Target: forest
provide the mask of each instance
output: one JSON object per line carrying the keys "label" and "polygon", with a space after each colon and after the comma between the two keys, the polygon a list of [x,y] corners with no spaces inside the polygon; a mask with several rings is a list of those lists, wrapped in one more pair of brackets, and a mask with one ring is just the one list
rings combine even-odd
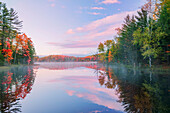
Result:
{"label": "forest", "polygon": [[22,26],[22,21],[19,20],[19,17],[16,11],[12,8],[8,9],[5,3],[0,2],[0,65],[20,64],[29,64],[33,63],[33,59],[35,54],[35,51],[32,40],[26,34],[21,32]]}
{"label": "forest", "polygon": [[98,59],[97,55],[93,55],[84,57],[76,57],[72,56],[60,55],[48,55],[50,56],[41,57],[43,58],[35,57],[35,61],[42,62],[85,62],[94,61],[98,61]]}
{"label": "forest", "polygon": [[170,18],[169,20],[170,14],[170,1],[168,0],[156,0],[156,2],[151,2],[151,0],[148,0],[146,4],[143,5],[140,11],[137,11],[137,15],[130,16],[128,15],[124,18],[124,22],[121,27],[122,28],[116,28],[117,34],[114,38],[113,40],[107,40],[103,43],[102,41],[98,46],[98,52],[99,60],[100,62],[111,63],[120,63],[128,65],[138,66],[142,66],[145,65],[150,67],[153,65],[169,65],[170,63],[170,35],[169,28]]}

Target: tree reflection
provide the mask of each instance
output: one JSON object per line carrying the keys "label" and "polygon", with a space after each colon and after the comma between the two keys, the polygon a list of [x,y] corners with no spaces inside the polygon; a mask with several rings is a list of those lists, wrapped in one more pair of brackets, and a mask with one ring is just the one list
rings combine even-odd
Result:
{"label": "tree reflection", "polygon": [[[169,86],[169,82],[168,84],[169,77],[168,75],[164,75],[153,73],[150,70],[149,72],[140,70],[134,70],[126,68],[120,67],[112,68],[108,66],[102,66],[95,68],[98,72],[98,79],[100,86],[105,85],[106,88],[112,89],[116,90],[116,94],[120,97],[119,98],[118,102],[122,103],[123,108],[124,106],[124,111],[130,113],[156,113],[158,112],[163,113],[170,112],[170,105],[168,101],[166,100],[169,100],[169,91],[168,93]],[[151,73],[154,75],[152,79],[150,75]]]}
{"label": "tree reflection", "polygon": [[[101,86],[105,86],[105,88],[112,89],[116,92],[116,94],[119,98],[120,99],[116,101],[120,102],[124,108],[124,111],[130,113],[160,113],[166,113],[170,112],[170,104],[168,100],[170,99],[169,92],[169,75],[166,73],[153,73],[152,71],[148,71],[144,69],[132,69],[121,66],[110,66],[100,65],[96,63],[91,64],[89,63],[75,63],[77,64],[71,63],[59,63],[55,64],[43,65],[41,67],[50,69],[55,70],[59,70],[71,68],[84,67],[92,69],[95,69],[95,73],[97,74],[98,81]],[[78,80],[82,82],[84,78],[78,79],[74,78],[71,79],[75,79],[78,81]],[[79,97],[82,97],[82,94],[79,94]],[[95,82],[93,81],[87,81],[90,82]]]}
{"label": "tree reflection", "polygon": [[26,66],[22,67],[16,67],[11,69],[10,71],[6,72],[1,72],[0,75],[0,109],[2,113],[8,113],[15,112],[13,113],[21,112],[21,106],[18,101],[25,98],[27,94],[29,94],[32,89],[32,86],[34,82],[35,78],[35,74],[33,68],[34,67],[29,67]]}

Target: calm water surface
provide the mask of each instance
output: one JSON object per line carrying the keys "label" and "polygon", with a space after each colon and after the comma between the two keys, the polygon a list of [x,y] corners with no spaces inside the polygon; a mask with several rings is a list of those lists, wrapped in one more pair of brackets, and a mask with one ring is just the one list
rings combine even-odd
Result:
{"label": "calm water surface", "polygon": [[25,113],[119,113],[130,112],[137,113],[135,112],[148,113],[166,113],[170,112],[170,105],[169,101],[170,85],[169,83],[170,75],[168,72],[161,71],[155,72],[138,69],[128,69],[122,66],[106,66],[100,65],[94,62],[85,63],[75,63],[72,62],[68,63],[37,63],[40,65],[32,66],[25,66],[15,67],[8,71],[0,72],[0,112],[5,113],[16,113],[20,112]]}

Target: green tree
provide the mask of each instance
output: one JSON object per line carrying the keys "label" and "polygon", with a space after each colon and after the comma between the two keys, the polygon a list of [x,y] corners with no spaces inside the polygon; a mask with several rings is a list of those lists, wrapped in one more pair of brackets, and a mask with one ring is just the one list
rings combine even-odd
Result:
{"label": "green tree", "polygon": [[6,48],[5,47],[5,43],[7,36],[8,38],[8,33],[9,23],[8,18],[9,12],[6,6],[6,4],[2,4],[2,10],[1,21],[0,28],[1,26],[0,38],[1,36],[2,49]]}
{"label": "green tree", "polygon": [[160,40],[165,36],[165,33],[161,31],[161,28],[159,27],[154,30],[153,32],[153,29],[151,33],[147,32],[149,31],[149,29],[147,26],[144,31],[143,33],[141,29],[142,28],[140,28],[134,32],[133,37],[134,35],[134,39],[133,41],[134,45],[140,44],[139,45],[141,46],[141,50],[142,54],[144,57],[145,58],[149,58],[149,64],[151,68],[152,63],[152,59],[153,57],[156,58],[160,52],[161,50],[160,44]]}
{"label": "green tree", "polygon": [[100,52],[104,52],[104,47],[103,43],[99,42],[101,43],[98,45],[98,51]]}
{"label": "green tree", "polygon": [[8,31],[9,31],[8,35],[9,39],[10,37],[11,39],[16,37],[17,31],[19,31],[22,27],[22,21],[20,21],[18,16],[17,13],[17,11],[16,13],[12,7],[9,11],[9,27]]}
{"label": "green tree", "polygon": [[106,49],[110,49],[112,42],[112,40],[106,40],[104,43],[104,45],[108,48]]}
{"label": "green tree", "polygon": [[167,0],[160,0],[161,3],[160,4],[161,7],[159,13],[158,18],[157,25],[161,27],[161,28],[166,34],[165,38],[162,40],[161,39],[162,54],[159,55],[161,60],[167,63],[168,64],[170,64],[170,53],[165,51],[170,51],[170,45],[169,47],[170,43],[170,31],[169,33],[170,26],[169,28],[170,22],[170,11],[169,6],[170,8],[170,2]]}

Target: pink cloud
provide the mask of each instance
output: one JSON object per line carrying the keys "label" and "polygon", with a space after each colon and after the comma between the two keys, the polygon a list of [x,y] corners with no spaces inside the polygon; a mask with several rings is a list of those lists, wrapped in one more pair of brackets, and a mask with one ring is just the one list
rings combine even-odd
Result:
{"label": "pink cloud", "polygon": [[96,15],[100,15],[102,13],[90,12],[87,14]]}
{"label": "pink cloud", "polygon": [[102,38],[104,41],[104,39],[108,39],[109,35],[113,40],[113,36],[117,34],[116,33],[115,28],[120,27],[123,22],[124,18],[129,14],[131,16],[135,14],[137,12],[135,11],[130,11],[128,12],[123,12],[121,13],[108,16],[106,16],[106,17],[92,22],[82,27],[78,27],[74,30],[77,35],[80,33],[84,33],[83,34],[82,36],[75,36],[71,38],[74,39],[72,38],[77,39],[75,38],[83,40],[89,40],[93,41],[94,38],[95,42],[97,38],[98,40],[102,41],[98,38]]}
{"label": "pink cloud", "polygon": [[106,17],[92,22],[86,25],[81,27],[77,27],[76,29],[70,29],[65,33],[70,34],[76,34],[72,37],[69,38],[71,39],[64,42],[66,43],[50,42],[46,42],[50,45],[56,46],[60,46],[66,48],[96,48],[99,42],[109,39],[113,39],[114,35],[116,35],[115,27],[116,28],[121,27],[121,23],[122,24],[124,19],[128,14],[131,15],[135,14],[137,12],[135,11],[126,11],[128,12],[123,12],[121,13],[108,16],[106,16]]}
{"label": "pink cloud", "polygon": [[80,31],[84,29],[81,27],[76,28],[77,31]]}
{"label": "pink cloud", "polygon": [[54,2],[56,0],[47,0],[50,2]]}
{"label": "pink cloud", "polygon": [[61,8],[65,8],[67,7],[63,5],[62,7],[61,5]]}
{"label": "pink cloud", "polygon": [[103,111],[96,110],[94,111],[88,112],[91,113],[99,113]]}
{"label": "pink cloud", "polygon": [[[66,76],[62,76],[61,74],[61,78],[58,78],[57,76],[57,80],[61,82],[61,83],[66,85],[70,87],[65,87],[64,91],[66,91],[66,95],[67,94],[70,96],[77,96],[78,98],[82,98],[91,102],[95,104],[105,106],[107,110],[108,109],[113,109],[121,111],[123,111],[123,105],[122,107],[120,102],[119,104],[117,101],[119,99],[118,96],[120,95],[116,95],[116,89],[108,89],[105,87],[103,86],[102,88],[99,84],[98,78],[97,76],[93,76],[93,74],[92,73],[96,70],[87,71],[90,72],[85,74],[83,70],[81,69],[77,71],[68,71],[69,74]],[[79,86],[79,88],[75,88],[75,84],[77,86]],[[65,66],[62,68],[66,68],[67,67],[66,63]],[[76,77],[73,72],[77,73],[76,74]],[[89,65],[85,63],[84,63],[84,65]],[[53,64],[49,64],[52,66],[53,66]],[[82,63],[78,64],[81,65],[82,65]],[[64,65],[63,63],[62,65]],[[60,64],[59,65],[60,67]],[[66,72],[67,74],[67,71]],[[73,75],[75,76],[72,76]]]}
{"label": "pink cloud", "polygon": [[101,10],[106,9],[102,7],[93,7],[90,9]]}
{"label": "pink cloud", "polygon": [[107,4],[111,4],[120,3],[120,1],[116,0],[105,0],[100,3]]}
{"label": "pink cloud", "polygon": [[53,3],[52,2],[51,7],[55,7],[55,3]]}
{"label": "pink cloud", "polygon": [[65,44],[61,43],[49,42],[47,42],[47,44],[55,46],[60,46],[66,48],[83,48],[96,47],[98,43],[99,42],[87,41],[80,40],[78,41],[72,41],[68,43],[63,43]]}
{"label": "pink cloud", "polygon": [[52,45],[56,45],[58,43],[54,42],[47,42],[47,44]]}
{"label": "pink cloud", "polygon": [[121,23],[122,24],[125,17],[129,14],[131,16],[135,14],[137,12],[135,11],[126,11],[128,12],[123,12],[116,14],[108,16],[104,17],[106,18],[99,19],[88,24],[84,26],[77,27],[76,29],[69,29],[67,32],[67,34],[74,34],[74,36],[70,37],[71,38],[64,42],[66,43],[50,42],[46,42],[49,44],[55,46],[60,46],[66,48],[96,48],[99,42],[109,39],[113,39],[114,35],[116,35],[115,27],[116,28],[121,27]]}
{"label": "pink cloud", "polygon": [[106,17],[92,22],[87,25],[86,25],[80,28],[82,29],[77,31],[79,32],[82,31],[80,32],[85,32],[95,30],[99,28],[104,27],[109,25],[113,25],[118,23],[122,23],[124,19],[126,16],[126,15],[130,14],[128,15],[132,15],[136,13],[136,11],[129,11],[125,12],[122,12],[117,14],[109,15],[111,16],[106,16]]}
{"label": "pink cloud", "polygon": [[[112,25],[111,25],[107,27],[103,30],[99,32],[98,31],[96,32],[92,32],[84,36],[85,37],[89,37],[89,39],[93,39],[97,38],[102,37],[106,37],[106,39],[108,39],[107,36],[111,36],[112,39],[115,33],[116,34],[115,28],[117,28],[121,26],[121,25],[119,22],[118,24]],[[105,39],[105,38],[104,38],[104,39]]]}
{"label": "pink cloud", "polygon": [[76,94],[77,97],[81,98],[85,95],[82,94]]}
{"label": "pink cloud", "polygon": [[70,48],[82,48],[95,47],[97,46],[97,42],[85,41],[79,40],[81,41],[76,41],[72,42],[69,44],[64,44],[63,47]]}
{"label": "pink cloud", "polygon": [[[87,90],[87,92],[83,92],[80,90],[76,91],[70,90],[67,91],[67,95],[68,94],[72,96],[74,95],[80,98],[83,98],[89,100],[94,103],[99,104],[97,105],[102,105],[111,109],[120,110],[118,111],[123,111],[123,107],[121,107],[121,103],[118,103],[117,101],[119,98],[117,94],[116,96],[116,89],[108,89],[104,87],[100,87],[97,85],[95,84],[98,84],[98,81],[96,77],[94,76],[68,76],[61,79],[64,81],[68,81],[65,83],[71,87],[74,87],[75,84],[81,88],[79,89],[83,89]],[[105,95],[104,97],[102,96]]]}
{"label": "pink cloud", "polygon": [[72,95],[76,92],[75,91],[71,90],[66,90],[66,91],[69,96],[74,96]]}
{"label": "pink cloud", "polygon": [[69,29],[67,32],[67,34],[74,34],[74,33],[73,29]]}

